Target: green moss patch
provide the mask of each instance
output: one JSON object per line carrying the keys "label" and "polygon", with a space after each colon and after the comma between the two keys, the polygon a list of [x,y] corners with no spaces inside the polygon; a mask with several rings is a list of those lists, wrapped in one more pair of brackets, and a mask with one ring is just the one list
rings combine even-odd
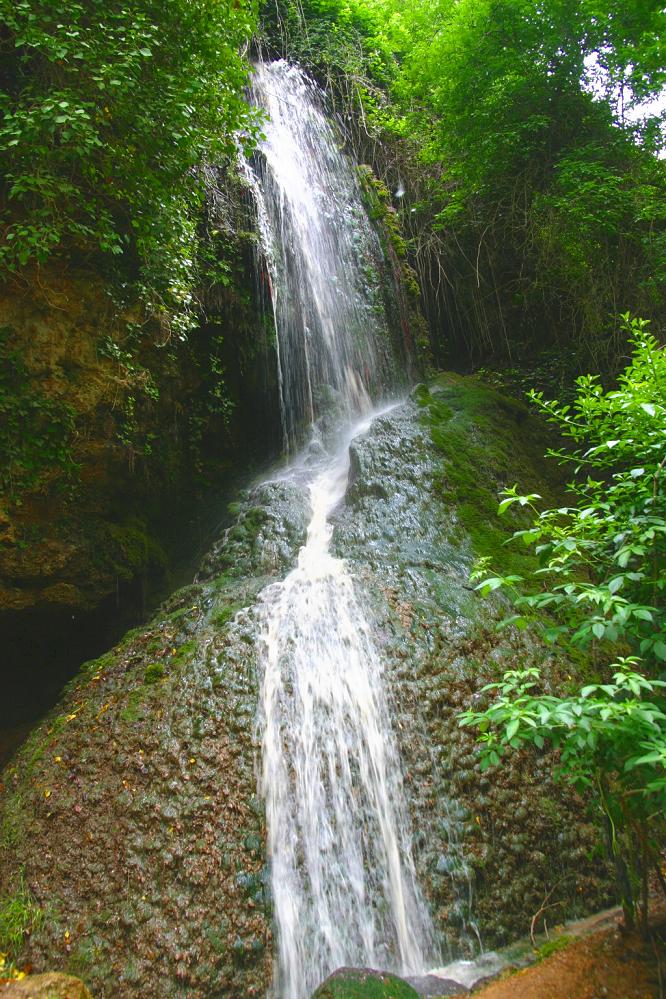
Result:
{"label": "green moss patch", "polygon": [[312,999],[418,999],[418,993],[405,981],[391,974],[362,969],[340,969],[328,978],[313,994]]}
{"label": "green moss patch", "polygon": [[16,890],[13,894],[0,898],[0,953],[8,955],[11,960],[17,957],[26,935],[34,929],[41,925],[44,919],[43,909],[36,905],[30,893],[25,886],[22,875],[20,874]]}
{"label": "green moss patch", "polygon": [[533,556],[505,543],[513,531],[527,525],[526,514],[514,507],[502,517],[497,512],[502,490],[517,483],[522,491],[540,493],[547,505],[557,505],[564,491],[564,482],[556,463],[545,461],[544,454],[553,441],[548,428],[531,414],[527,404],[486,387],[476,377],[444,372],[427,386],[420,386],[415,393],[416,402],[423,407],[423,420],[428,425],[433,442],[443,459],[436,487],[469,537],[477,557],[491,557],[498,570],[528,574],[537,566]]}

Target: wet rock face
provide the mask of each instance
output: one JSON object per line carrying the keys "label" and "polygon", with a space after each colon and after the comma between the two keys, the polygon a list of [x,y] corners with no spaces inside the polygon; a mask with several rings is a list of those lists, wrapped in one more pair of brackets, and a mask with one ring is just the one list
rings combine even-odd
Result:
{"label": "wet rock face", "polygon": [[56,967],[82,976],[97,997],[187,996],[196,999],[264,995],[271,977],[270,887],[265,859],[263,807],[256,794],[254,738],[257,692],[251,607],[257,595],[298,548],[302,521],[308,518],[307,501],[286,495],[280,485],[269,485],[247,494],[235,524],[216,547],[217,575],[211,580],[212,556],[201,570],[202,582],[175,593],[149,627],[129,634],[116,649],[84,667],[54,712],[35,730],[3,777],[0,840],[0,900],[22,895],[40,917],[13,958],[38,970]]}
{"label": "wet rock face", "polygon": [[304,490],[289,482],[277,480],[262,483],[242,495],[238,518],[203,560],[198,579],[213,579],[224,573],[269,574],[286,570],[293,565],[300,547],[304,544],[310,516],[310,502]]}
{"label": "wet rock face", "polygon": [[0,283],[0,632],[3,639],[3,683],[6,696],[0,700],[0,731],[42,716],[80,663],[104,651],[164,597],[174,571],[179,578],[217,522],[212,505],[280,447],[277,391],[272,346],[267,340],[249,262],[253,250],[252,215],[239,183],[230,176],[223,181],[225,212],[237,213],[234,272],[227,287],[214,285],[204,292],[203,313],[214,316],[184,340],[171,335],[131,292],[109,284],[101,275],[73,261],[24,270],[21,278]]}
{"label": "wet rock face", "polygon": [[[148,627],[132,633],[113,651],[86,666],[5,772],[0,790],[0,901],[21,896],[39,916],[12,958],[38,972],[55,968],[80,976],[98,999],[246,997],[265,995],[272,975],[271,902],[262,804],[256,792],[257,623],[252,609],[262,588],[293,566],[311,514],[304,492],[276,478],[243,495],[235,522],[205,560],[197,583],[175,593]],[[466,953],[481,935],[486,946],[525,934],[549,890],[557,921],[606,898],[596,831],[586,818],[584,802],[551,782],[552,759],[525,751],[497,771],[480,774],[473,736],[457,726],[456,713],[479,696],[480,686],[507,668],[540,659],[555,690],[564,668],[522,634],[499,637],[494,628],[502,606],[478,598],[467,581],[475,550],[446,494],[439,453],[422,409],[410,401],[379,418],[366,436],[352,446],[352,471],[346,498],[334,516],[333,552],[346,558],[373,620],[383,656],[413,821],[416,863],[446,950]]]}

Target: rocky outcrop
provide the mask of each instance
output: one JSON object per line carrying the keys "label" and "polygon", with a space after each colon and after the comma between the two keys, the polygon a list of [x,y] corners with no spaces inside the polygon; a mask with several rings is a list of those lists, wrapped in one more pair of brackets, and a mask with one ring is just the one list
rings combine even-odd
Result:
{"label": "rocky outcrop", "polygon": [[524,934],[548,895],[558,919],[607,903],[609,880],[596,820],[581,797],[553,781],[554,757],[525,751],[508,758],[500,768],[482,774],[473,733],[459,727],[456,715],[468,705],[480,703],[480,689],[507,670],[538,662],[552,691],[562,688],[581,667],[556,659],[551,649],[524,632],[497,631],[497,622],[509,612],[500,601],[479,598],[468,578],[477,556],[491,555],[499,569],[531,571],[535,566],[502,545],[512,524],[498,521],[497,510],[500,488],[518,481],[529,490],[553,497],[559,483],[543,476],[544,429],[521,404],[491,390],[475,379],[443,374],[433,385],[414,392],[418,403],[405,405],[377,420],[368,436],[352,444],[352,477],[345,506],[338,513],[333,539],[335,553],[347,559],[374,621],[393,701],[396,730],[405,767],[405,783],[412,810],[416,864],[441,933],[444,954],[476,951],[480,942],[493,947]]}
{"label": "rocky outcrop", "polygon": [[115,618],[134,623],[165,589],[170,575],[220,520],[220,502],[211,514],[210,497],[223,495],[250,473],[254,461],[264,461],[277,443],[266,430],[274,400],[271,389],[272,352],[251,289],[248,235],[237,241],[237,263],[230,286],[208,290],[205,311],[211,318],[185,338],[172,336],[136,302],[123,301],[124,290],[85,270],[44,268],[0,288],[0,631],[3,637],[3,680],[7,694],[0,715],[0,724],[9,725],[40,713],[42,693],[47,707],[74,665],[102,649],[97,638]]}
{"label": "rocky outcrop", "polygon": [[[198,582],[174,594],[148,627],[129,634],[116,649],[84,667],[49,717],[36,729],[3,776],[0,835],[0,898],[9,899],[19,890],[40,913],[12,956],[18,963],[79,974],[99,999],[153,995],[194,999],[263,995],[272,975],[270,883],[265,861],[263,808],[256,791],[257,620],[253,609],[261,589],[293,566],[309,520],[308,496],[276,477],[241,496],[234,521],[205,560]],[[494,630],[503,606],[479,598],[467,580],[477,547],[490,544],[484,524],[495,526],[488,504],[502,482],[538,476],[531,417],[477,382],[450,376],[376,420],[366,437],[352,444],[352,473],[345,500],[334,517],[333,550],[347,560],[374,625],[383,659],[413,821],[416,866],[441,934],[442,952],[469,953],[482,941],[490,946],[524,934],[548,892],[558,919],[600,906],[607,897],[606,871],[600,856],[598,831],[582,799],[552,781],[553,758],[524,750],[495,772],[481,773],[472,734],[458,727],[456,712],[479,699],[481,686],[506,668],[538,659],[552,689],[557,689],[575,667],[555,660],[534,638]],[[472,485],[453,475],[470,457],[475,461]],[[480,519],[469,519],[461,492],[476,485],[467,502]]]}

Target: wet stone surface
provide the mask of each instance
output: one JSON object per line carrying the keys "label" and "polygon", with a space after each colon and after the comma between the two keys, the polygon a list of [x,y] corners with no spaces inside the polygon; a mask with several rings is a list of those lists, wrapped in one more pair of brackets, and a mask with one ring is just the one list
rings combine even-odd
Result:
{"label": "wet stone surface", "polygon": [[251,607],[258,593],[295,557],[310,512],[306,500],[276,483],[249,492],[239,506],[236,526],[229,529],[202,566],[200,582],[176,592],[146,629],[130,633],[116,649],[86,665],[66,690],[60,704],[31,735],[3,775],[0,836],[0,895],[7,897],[22,890],[43,915],[14,958],[37,971],[58,968],[81,977],[97,997],[160,995],[164,997],[263,996],[272,973],[270,884],[266,865],[263,805],[257,796],[255,772],[255,726],[257,687]]}

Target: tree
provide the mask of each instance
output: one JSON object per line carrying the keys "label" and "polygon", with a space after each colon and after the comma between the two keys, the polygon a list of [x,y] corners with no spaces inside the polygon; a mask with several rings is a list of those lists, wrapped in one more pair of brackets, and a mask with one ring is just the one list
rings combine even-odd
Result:
{"label": "tree", "polygon": [[147,305],[169,325],[179,316],[186,327],[196,267],[199,216],[204,194],[203,164],[234,154],[237,133],[251,128],[252,116],[244,97],[248,66],[239,51],[254,29],[252,0],[175,0],[167,5],[148,0],[57,0],[0,0],[0,266],[19,273],[26,265],[63,254],[108,271],[113,261],[122,278],[136,281]]}

